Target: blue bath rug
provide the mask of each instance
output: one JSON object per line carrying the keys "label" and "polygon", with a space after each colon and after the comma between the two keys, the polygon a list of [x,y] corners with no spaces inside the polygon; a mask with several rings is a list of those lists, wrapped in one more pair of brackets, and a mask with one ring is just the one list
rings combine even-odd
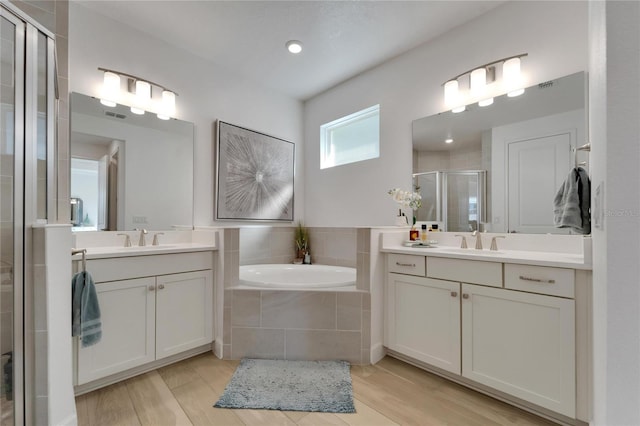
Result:
{"label": "blue bath rug", "polygon": [[303,361],[242,359],[223,394],[214,406],[220,408],[263,409],[293,411],[344,413],[355,413],[349,363],[345,361]]}

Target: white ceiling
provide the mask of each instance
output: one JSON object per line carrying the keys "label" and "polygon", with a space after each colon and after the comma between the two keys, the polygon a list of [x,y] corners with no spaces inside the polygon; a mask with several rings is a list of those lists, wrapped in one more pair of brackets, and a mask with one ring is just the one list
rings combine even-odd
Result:
{"label": "white ceiling", "polygon": [[[249,79],[298,99],[306,100],[321,92],[424,43],[498,6],[504,1],[236,1],[192,1],[184,0],[162,1],[112,1],[78,0],[78,3],[224,67]],[[299,56],[286,52],[285,43],[291,39],[301,40],[305,48]]]}

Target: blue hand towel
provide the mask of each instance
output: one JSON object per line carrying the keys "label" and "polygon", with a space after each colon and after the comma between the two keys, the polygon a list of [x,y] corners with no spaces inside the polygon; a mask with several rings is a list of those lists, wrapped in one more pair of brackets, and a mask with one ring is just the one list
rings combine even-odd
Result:
{"label": "blue hand towel", "polygon": [[82,346],[85,347],[90,346],[99,342],[102,336],[101,325],[100,310],[95,285],[91,276],[87,271],[77,273],[73,278],[72,283],[72,336],[81,336]]}
{"label": "blue hand towel", "polygon": [[591,229],[590,218],[590,183],[589,178],[586,172],[583,168],[575,168],[571,172],[559,190],[554,199],[554,223],[556,227],[563,228],[570,228],[577,233],[582,234],[589,234]]}

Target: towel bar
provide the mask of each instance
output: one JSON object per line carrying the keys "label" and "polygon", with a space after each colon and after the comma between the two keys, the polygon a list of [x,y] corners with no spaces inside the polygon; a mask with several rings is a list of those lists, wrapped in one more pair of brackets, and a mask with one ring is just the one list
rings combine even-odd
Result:
{"label": "towel bar", "polygon": [[72,255],[81,254],[82,256],[82,271],[85,272],[86,272],[86,256],[87,250],[85,249],[72,249],[71,253]]}

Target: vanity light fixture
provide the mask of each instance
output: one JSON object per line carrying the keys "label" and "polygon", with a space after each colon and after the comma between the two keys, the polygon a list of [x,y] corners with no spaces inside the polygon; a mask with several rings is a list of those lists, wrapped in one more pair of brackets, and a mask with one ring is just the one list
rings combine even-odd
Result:
{"label": "vanity light fixture", "polygon": [[[126,105],[130,107],[132,113],[141,115],[147,112],[152,112],[156,113],[159,119],[168,120],[175,115],[175,101],[176,93],[161,85],[124,72],[116,71],[109,69],[99,68],[97,69],[104,72],[104,76],[101,101],[104,106],[115,107],[118,102]],[[121,94],[120,77],[125,77],[127,80],[127,86],[128,92],[132,95]],[[162,93],[159,101],[153,98],[154,87],[161,89]]]}
{"label": "vanity light fixture", "polygon": [[289,40],[285,45],[287,49],[290,53],[297,54],[301,52],[302,50],[302,44],[300,41],[296,40]]}
{"label": "vanity light fixture", "polygon": [[102,96],[100,100],[101,104],[110,107],[115,107],[117,103],[118,96],[120,89],[120,76],[117,74],[109,71],[105,71],[103,79],[103,83]]}
{"label": "vanity light fixture", "polygon": [[[450,79],[444,83],[444,95],[446,107],[455,113],[464,111],[466,105],[477,102],[480,107],[488,106],[492,104],[496,95],[506,93],[511,97],[522,95],[524,83],[520,72],[521,58],[529,55],[525,53],[501,59],[491,62],[464,72]],[[469,76],[469,91],[461,94],[460,89],[459,78]],[[497,79],[496,70],[498,64],[502,64],[501,74],[502,78],[501,85],[495,83]]]}

